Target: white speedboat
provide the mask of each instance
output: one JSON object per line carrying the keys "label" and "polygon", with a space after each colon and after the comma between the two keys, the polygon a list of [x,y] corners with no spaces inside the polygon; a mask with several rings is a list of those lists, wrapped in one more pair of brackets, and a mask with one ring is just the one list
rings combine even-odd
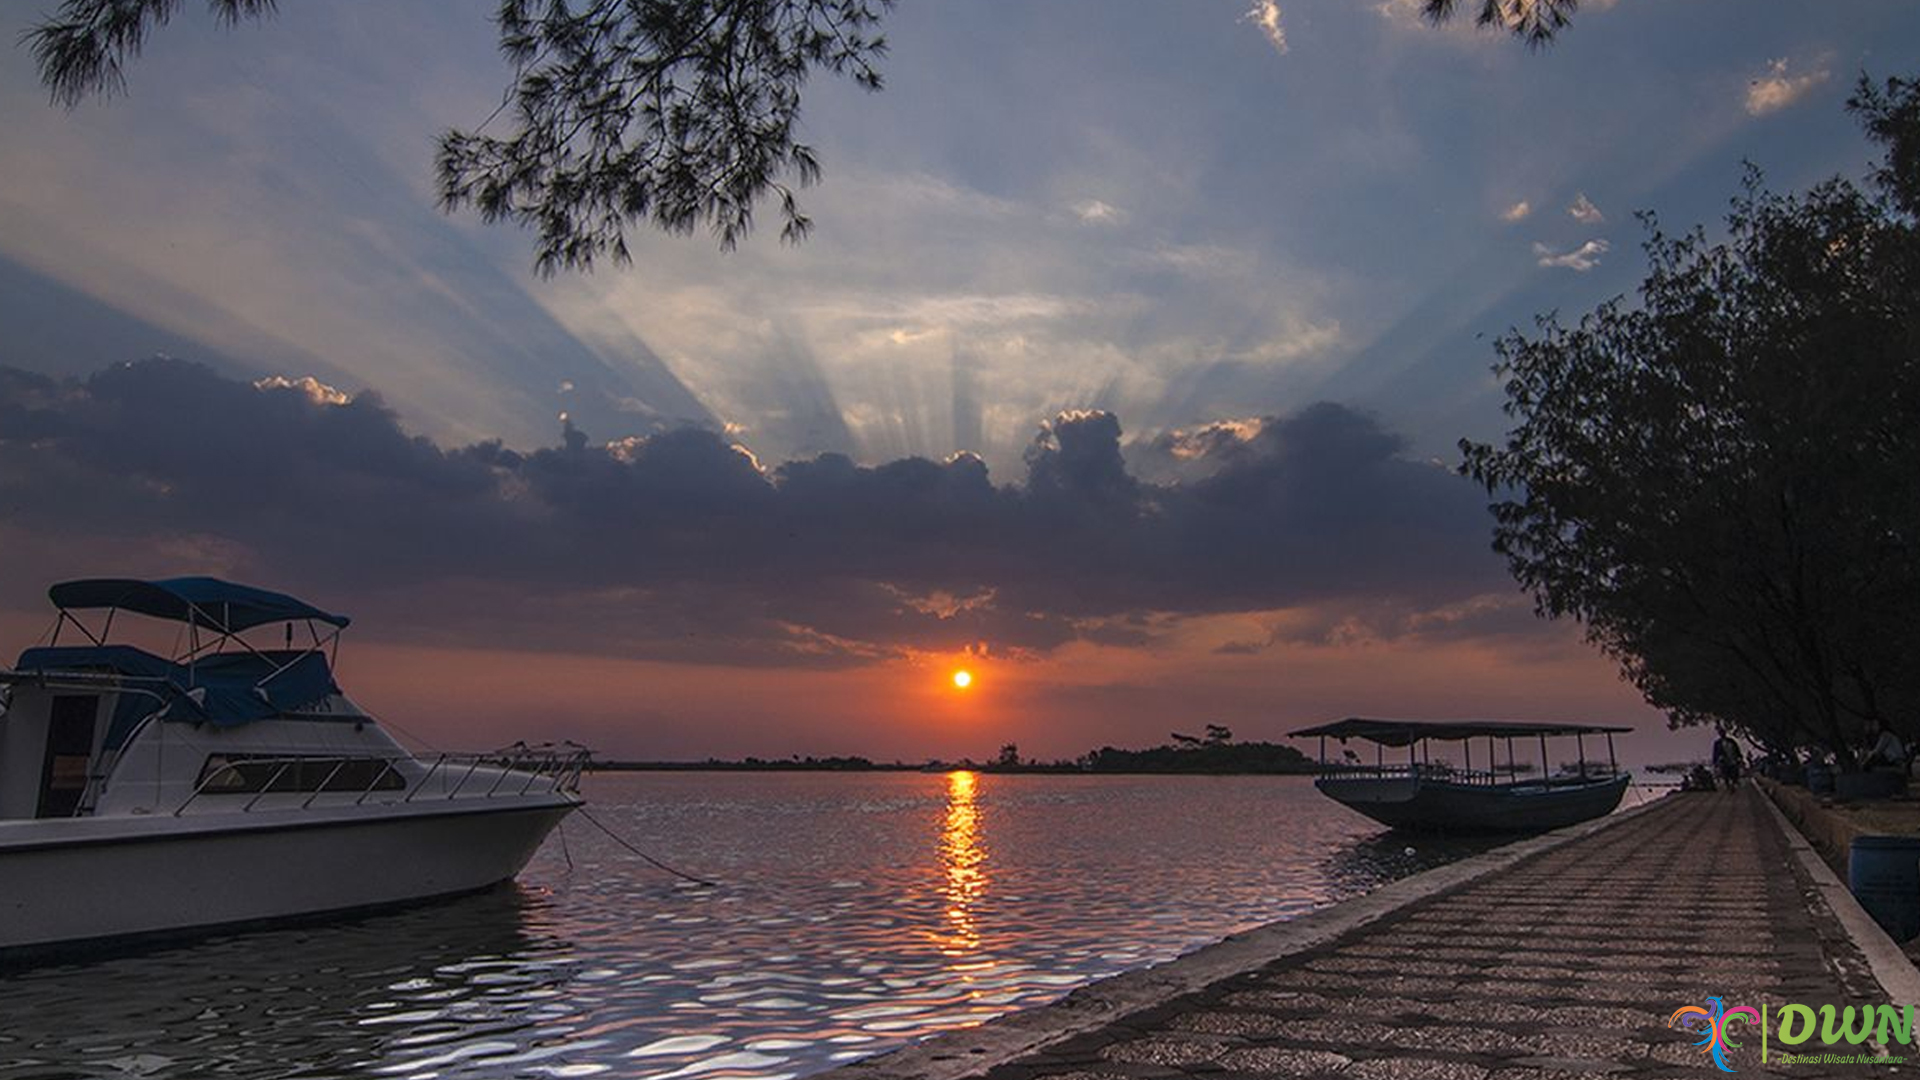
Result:
{"label": "white speedboat", "polygon": [[[48,646],[26,649],[13,669],[0,669],[6,709],[0,715],[0,958],[85,942],[379,907],[478,890],[516,876],[559,820],[580,804],[576,785],[587,754],[577,748],[415,757],[335,685],[331,661],[348,620],[285,595],[202,577],[154,581],[94,579],[61,583],[49,591],[59,614]],[[125,612],[172,621],[179,642],[170,657],[107,640],[116,614]],[[278,647],[262,648],[247,639],[283,627]]]}

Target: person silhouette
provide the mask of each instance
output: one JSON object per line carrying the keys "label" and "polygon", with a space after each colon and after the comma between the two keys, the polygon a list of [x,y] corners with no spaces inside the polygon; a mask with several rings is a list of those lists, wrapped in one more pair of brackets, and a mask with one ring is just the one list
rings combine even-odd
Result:
{"label": "person silhouette", "polygon": [[1862,763],[1865,768],[1894,768],[1905,769],[1907,760],[1906,746],[1883,719],[1877,722],[1878,735],[1875,743],[1866,756]]}
{"label": "person silhouette", "polygon": [[1738,744],[1727,732],[1724,726],[1717,726],[1715,739],[1711,747],[1710,756],[1713,769],[1721,784],[1722,790],[1730,792],[1736,789],[1744,763],[1743,756]]}

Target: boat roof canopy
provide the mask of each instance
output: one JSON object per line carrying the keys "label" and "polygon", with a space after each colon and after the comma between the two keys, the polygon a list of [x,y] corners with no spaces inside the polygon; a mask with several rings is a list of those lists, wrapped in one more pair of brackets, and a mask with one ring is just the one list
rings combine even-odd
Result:
{"label": "boat roof canopy", "polygon": [[321,610],[291,596],[203,576],[156,580],[118,579],[83,579],[54,584],[48,592],[53,603],[62,610],[114,608],[201,626],[230,634],[273,622],[314,620],[345,629],[350,618]]}
{"label": "boat roof canopy", "polygon": [[1557,736],[1632,732],[1631,727],[1551,722],[1462,720],[1458,721],[1429,721],[1350,718],[1291,732],[1294,737],[1323,736],[1341,739],[1361,738],[1395,748],[1428,739],[1457,740],[1485,737],[1505,738],[1510,737]]}

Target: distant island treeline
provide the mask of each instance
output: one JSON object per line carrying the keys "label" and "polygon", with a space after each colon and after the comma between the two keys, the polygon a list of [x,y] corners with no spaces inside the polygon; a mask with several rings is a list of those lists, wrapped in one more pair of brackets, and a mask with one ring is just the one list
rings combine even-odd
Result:
{"label": "distant island treeline", "polygon": [[1105,746],[1074,758],[1045,761],[1022,759],[1016,744],[1005,744],[993,758],[979,762],[973,759],[877,762],[862,756],[793,756],[782,758],[709,759],[693,761],[595,761],[591,769],[615,771],[945,771],[961,769],[994,773],[1195,774],[1310,774],[1319,770],[1316,762],[1291,746],[1264,742],[1234,742],[1230,728],[1208,724],[1204,737],[1171,732],[1172,742],[1150,748],[1133,750]]}

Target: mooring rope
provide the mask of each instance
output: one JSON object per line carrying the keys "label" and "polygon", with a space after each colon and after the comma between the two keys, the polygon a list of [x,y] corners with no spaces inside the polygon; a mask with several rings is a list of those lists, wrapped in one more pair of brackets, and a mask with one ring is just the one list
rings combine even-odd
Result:
{"label": "mooring rope", "polygon": [[581,805],[578,809],[579,814],[614,841],[633,854],[638,856],[650,864],[666,872],[695,884],[708,887],[718,887],[717,883],[688,874],[669,865],[641,850],[616,833],[592,814],[587,807]]}

